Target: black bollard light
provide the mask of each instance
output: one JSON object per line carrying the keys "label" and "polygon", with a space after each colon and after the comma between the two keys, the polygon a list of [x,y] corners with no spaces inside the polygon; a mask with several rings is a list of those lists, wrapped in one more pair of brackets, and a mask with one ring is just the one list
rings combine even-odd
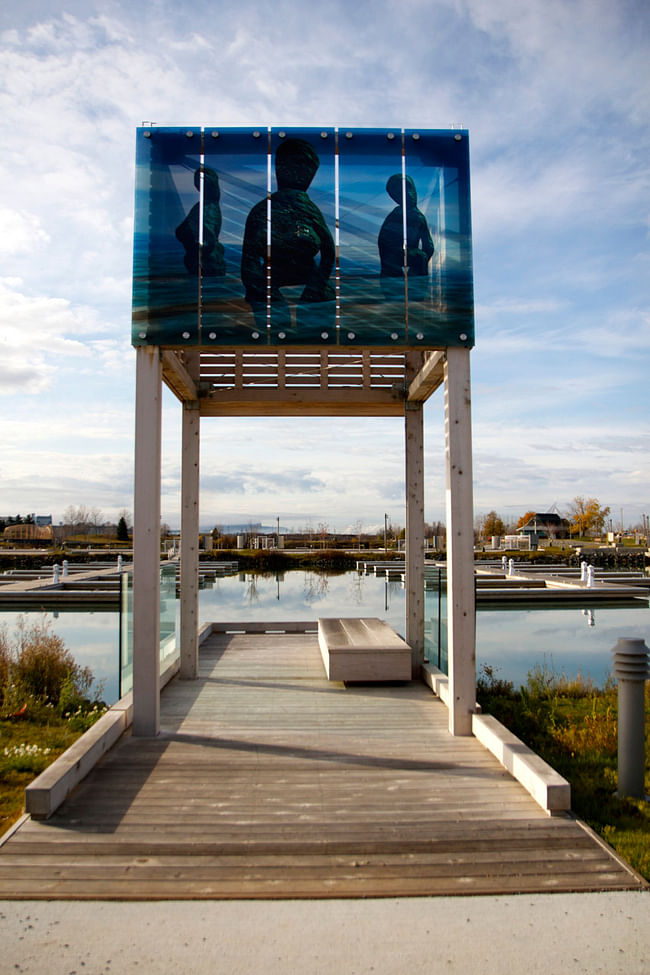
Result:
{"label": "black bollard light", "polygon": [[645,682],[650,676],[648,665],[648,648],[641,638],[620,638],[612,651],[614,655],[614,671],[618,684],[618,796],[626,795],[644,799],[645,743]]}

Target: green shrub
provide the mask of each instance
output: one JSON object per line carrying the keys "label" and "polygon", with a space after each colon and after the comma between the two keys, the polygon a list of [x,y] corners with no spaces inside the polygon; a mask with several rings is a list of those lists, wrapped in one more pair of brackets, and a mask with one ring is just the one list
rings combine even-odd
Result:
{"label": "green shrub", "polygon": [[49,709],[55,709],[62,714],[83,707],[87,709],[93,705],[88,696],[93,683],[93,676],[89,668],[80,666],[59,637],[52,633],[45,618],[28,624],[24,617],[19,617],[12,643],[5,627],[0,634],[0,716],[5,717],[29,717],[39,720],[47,718]]}
{"label": "green shrub", "polygon": [[[618,777],[617,772],[617,689],[610,679],[601,690],[580,675],[574,679],[556,673],[546,663],[536,666],[529,672],[526,683],[516,692],[511,683],[497,678],[493,667],[484,664],[477,683],[477,699],[483,710],[499,720],[570,782],[573,810],[600,834],[646,878],[650,880],[650,808],[647,803],[617,794]],[[650,681],[646,686],[646,754],[650,757]],[[646,791],[650,791],[650,764],[646,760]]]}

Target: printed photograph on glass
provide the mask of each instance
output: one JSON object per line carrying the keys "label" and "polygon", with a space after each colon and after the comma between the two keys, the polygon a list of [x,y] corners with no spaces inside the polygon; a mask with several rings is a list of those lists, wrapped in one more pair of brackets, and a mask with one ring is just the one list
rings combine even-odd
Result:
{"label": "printed photograph on glass", "polygon": [[361,130],[302,128],[206,128],[144,128],[137,131],[132,343],[168,346],[340,346],[431,349],[474,344],[468,137],[463,130]]}

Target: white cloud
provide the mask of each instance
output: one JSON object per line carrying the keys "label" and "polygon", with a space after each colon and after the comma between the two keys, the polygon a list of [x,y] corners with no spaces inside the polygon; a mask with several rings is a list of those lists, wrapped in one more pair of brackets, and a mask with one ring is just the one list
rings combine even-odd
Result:
{"label": "white cloud", "polygon": [[5,257],[10,254],[32,254],[40,245],[48,242],[50,238],[43,228],[37,215],[21,210],[14,210],[7,207],[0,207],[0,257]]}
{"label": "white cloud", "polygon": [[[584,477],[584,492],[642,496],[648,451],[635,446],[647,417],[647,309],[648,86],[645,8],[639,2],[594,0],[410,0],[355,4],[337,0],[323,7],[278,0],[270,20],[257,0],[210,2],[67,0],[63,15],[45,1],[0,8],[3,79],[0,107],[4,123],[0,159],[0,246],[6,275],[0,288],[1,393],[29,393],[17,422],[9,395],[0,454],[12,477],[1,488],[9,510],[40,505],[25,502],[47,460],[42,499],[55,496],[62,510],[71,503],[130,505],[123,495],[132,468],[134,360],[129,338],[134,129],[143,119],[182,124],[331,124],[444,126],[461,120],[470,127],[476,262],[478,343],[473,358],[477,500],[532,506],[572,497]],[[201,425],[205,473],[265,471],[265,483],[249,475],[246,496],[223,480],[204,499],[216,519],[227,499],[231,511],[284,513],[345,524],[367,514],[381,525],[385,509],[400,522],[404,424],[397,420],[207,421]],[[427,409],[427,518],[443,493],[441,393]],[[164,393],[166,503],[177,512],[180,408]],[[310,491],[292,492],[291,477]]]}
{"label": "white cloud", "polygon": [[74,306],[65,299],[26,295],[19,290],[20,283],[13,279],[0,279],[0,359],[2,371],[2,383],[0,393],[13,396],[18,388],[30,396],[44,391],[53,381],[57,361],[88,357],[91,351],[86,341],[80,340],[96,333],[98,328],[97,316],[93,309]]}

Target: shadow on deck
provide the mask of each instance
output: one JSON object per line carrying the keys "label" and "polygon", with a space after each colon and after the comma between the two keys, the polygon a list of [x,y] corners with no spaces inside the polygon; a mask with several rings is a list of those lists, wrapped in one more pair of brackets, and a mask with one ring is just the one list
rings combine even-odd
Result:
{"label": "shadow on deck", "polygon": [[218,633],[202,644],[199,681],[173,681],[161,695],[161,735],[154,739],[135,739],[126,734],[48,821],[25,820],[0,850],[0,898],[138,899],[351,897],[641,889],[644,883],[574,817],[548,817],[475,738],[452,738],[447,731],[447,711],[424,684],[346,686],[326,681],[315,633],[236,634]]}

